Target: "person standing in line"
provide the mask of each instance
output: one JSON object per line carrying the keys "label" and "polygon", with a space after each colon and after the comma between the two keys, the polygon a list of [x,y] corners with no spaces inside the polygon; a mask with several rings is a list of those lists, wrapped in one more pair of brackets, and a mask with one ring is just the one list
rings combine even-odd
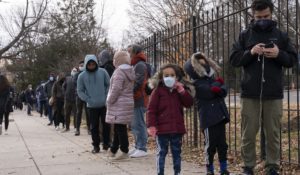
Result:
{"label": "person standing in line", "polygon": [[46,119],[47,113],[47,95],[45,91],[45,85],[44,81],[41,81],[40,85],[37,87],[36,91],[38,99],[39,107],[40,118],[41,117],[43,117],[43,113]]}
{"label": "person standing in line", "polygon": [[9,111],[8,111],[10,107],[7,105],[9,105],[8,103],[10,96],[10,85],[8,80],[5,75],[0,75],[0,135],[2,135],[2,126],[3,118],[5,118],[5,131],[7,131],[9,122]]}
{"label": "person standing in line", "polygon": [[27,105],[27,114],[28,116],[32,116],[31,111],[32,111],[35,98],[34,92],[32,88],[32,85],[30,84],[29,83],[28,87],[25,92],[25,97]]}
{"label": "person standing in line", "polygon": [[211,59],[206,57],[203,53],[199,52],[192,55],[191,59],[186,62],[184,66],[185,71],[189,76],[192,80],[196,90],[196,98],[199,116],[200,118],[200,127],[203,132],[204,138],[206,165],[207,175],[214,175],[214,157],[217,151],[219,160],[220,168],[220,175],[228,175],[230,174],[227,169],[227,154],[228,146],[226,140],[226,125],[229,121],[229,114],[224,99],[227,94],[227,90],[225,85],[223,79],[219,78],[215,78],[215,73],[219,73],[221,69],[216,62]]}
{"label": "person standing in line", "polygon": [[61,74],[57,77],[57,81],[54,84],[52,90],[52,94],[54,109],[54,120],[55,128],[58,132],[59,128],[59,124],[62,123],[62,128],[65,128],[64,113],[63,106],[64,108],[64,94],[63,87],[62,87],[65,80],[65,77],[63,73],[59,73]]}
{"label": "person standing in line", "polygon": [[143,52],[143,50],[141,46],[134,44],[128,46],[127,51],[129,52],[131,59],[131,64],[134,68],[136,78],[134,86],[134,117],[131,124],[131,129],[135,140],[135,144],[133,149],[129,151],[129,157],[135,158],[147,156],[147,140],[148,136],[147,133],[147,129],[144,114],[146,112],[146,108],[148,104],[148,97],[145,91],[146,86],[148,78],[148,74],[146,62],[146,56]]}
{"label": "person standing in line", "polygon": [[[91,125],[92,142],[93,148],[92,153],[94,154],[100,152],[100,145],[99,124],[102,120],[103,117],[105,122],[106,108],[106,100],[110,84],[110,78],[108,74],[105,69],[98,67],[97,59],[95,55],[86,55],[84,63],[85,71],[80,74],[77,81],[77,92],[80,99],[87,102],[87,107],[89,112]],[[109,146],[110,136],[109,131],[103,129],[103,150],[108,150]]]}
{"label": "person standing in line", "polygon": [[[80,134],[80,129],[82,117],[82,112],[84,107],[85,112],[88,135],[91,135],[90,126],[90,119],[89,114],[87,109],[87,105],[85,101],[81,100],[78,95],[77,90],[75,91],[76,101],[76,127],[75,136],[79,136]],[[85,71],[84,65],[84,61],[80,61],[79,63],[78,70],[79,70],[75,75],[73,80],[75,85],[75,89],[77,89],[77,83],[78,77],[81,73]]]}
{"label": "person standing in line", "polygon": [[[128,158],[129,145],[127,129],[127,124],[131,123],[134,113],[133,87],[134,86],[135,74],[133,69],[130,63],[130,58],[127,52],[123,51],[118,51],[120,52],[115,53],[113,60],[114,66],[117,68],[113,74],[110,81],[110,86],[107,99],[107,105],[106,122],[114,125],[114,133],[112,145],[109,154],[109,156],[116,160]],[[119,157],[114,157],[120,147],[122,153]]]}
{"label": "person standing in line", "polygon": [[179,70],[177,65],[171,64],[164,64],[160,69],[158,76],[153,77],[153,79],[156,78],[156,85],[151,85],[154,89],[151,94],[147,114],[147,120],[148,134],[156,138],[156,155],[157,175],[164,175],[165,159],[168,152],[169,144],[171,150],[173,159],[173,163],[174,175],[179,175],[181,171],[181,154],[182,138],[186,131],[184,121],[184,107],[191,107],[193,104],[193,98],[185,87],[185,85],[180,82],[183,76]]}
{"label": "person standing in line", "polygon": [[244,164],[243,169],[243,173],[247,175],[253,175],[256,164],[256,136],[260,128],[260,124],[262,119],[266,146],[265,169],[266,175],[275,175],[279,174],[280,152],[280,132],[283,109],[282,98],[283,100],[283,82],[284,68],[291,68],[297,61],[297,54],[287,34],[277,28],[277,22],[271,19],[274,6],[271,0],[254,0],[251,5],[252,13],[254,17],[248,28],[240,33],[238,41],[234,43],[230,56],[230,63],[235,67],[241,67],[243,71],[241,83],[241,132],[242,138],[241,149],[241,153]]}
{"label": "person standing in line", "polygon": [[53,123],[53,114],[52,105],[49,104],[49,101],[52,95],[52,88],[55,82],[54,74],[51,73],[49,77],[49,79],[46,83],[44,89],[47,96],[47,111],[49,121],[48,126],[52,125]]}
{"label": "person standing in line", "polygon": [[73,68],[71,72],[71,76],[67,76],[63,84],[64,98],[64,112],[66,128],[65,129],[63,132],[67,132],[70,131],[70,117],[73,110],[73,114],[74,120],[73,119],[74,124],[74,128],[76,128],[76,119],[75,115],[76,111],[76,98],[75,91],[76,91],[75,87],[74,78],[77,72],[78,72],[76,68]]}

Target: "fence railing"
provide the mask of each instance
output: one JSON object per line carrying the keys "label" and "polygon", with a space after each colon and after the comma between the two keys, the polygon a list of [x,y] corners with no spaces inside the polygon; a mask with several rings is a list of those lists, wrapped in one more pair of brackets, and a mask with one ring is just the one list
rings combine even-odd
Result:
{"label": "fence railing", "polygon": [[[252,18],[248,1],[239,0],[233,0],[232,2],[228,2],[196,16],[191,16],[189,20],[162,31],[157,32],[142,42],[150,63],[154,66],[156,70],[164,63],[175,63],[182,66],[187,59],[195,52],[199,51],[204,52],[207,56],[212,58],[222,66],[222,71],[221,76],[223,76],[230,93],[226,99],[230,114],[231,122],[227,127],[227,139],[229,146],[229,150],[234,154],[239,155],[241,139],[240,120],[240,111],[239,84],[241,76],[241,70],[233,68],[229,63],[229,57],[232,44],[236,41],[241,30],[247,28]],[[285,70],[285,89],[284,108],[280,138],[281,138],[281,161],[293,164],[300,164],[300,137],[299,128],[300,124],[299,111],[299,63],[292,69]],[[299,4],[298,0],[277,0],[275,3],[275,9],[273,13],[273,19],[277,20],[279,28],[288,33],[298,52],[299,48],[299,25],[300,20],[299,15]],[[203,138],[199,126],[198,114],[195,108],[186,110],[186,126],[188,131],[184,139],[184,145],[200,149],[203,148]],[[257,149],[262,144],[257,143]]]}

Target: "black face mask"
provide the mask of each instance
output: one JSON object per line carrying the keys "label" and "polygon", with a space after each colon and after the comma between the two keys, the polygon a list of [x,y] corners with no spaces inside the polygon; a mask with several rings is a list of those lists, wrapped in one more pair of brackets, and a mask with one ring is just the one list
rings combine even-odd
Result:
{"label": "black face mask", "polygon": [[259,19],[261,20],[256,20],[254,23],[254,27],[259,29],[263,31],[269,30],[271,28],[276,24],[276,22],[270,19]]}
{"label": "black face mask", "polygon": [[86,68],[87,71],[90,72],[94,72],[98,69],[97,65],[94,69],[90,69]]}

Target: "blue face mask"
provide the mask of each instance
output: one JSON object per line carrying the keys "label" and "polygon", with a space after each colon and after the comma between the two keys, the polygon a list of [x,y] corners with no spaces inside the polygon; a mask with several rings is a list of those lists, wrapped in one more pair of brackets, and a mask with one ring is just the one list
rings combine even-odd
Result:
{"label": "blue face mask", "polygon": [[175,82],[175,80],[176,82],[175,77],[164,77],[163,80],[165,85],[170,88],[174,87]]}
{"label": "blue face mask", "polygon": [[259,19],[261,20],[257,20],[254,22],[254,26],[262,30],[263,31],[267,30],[268,29],[273,26],[276,22],[270,19]]}

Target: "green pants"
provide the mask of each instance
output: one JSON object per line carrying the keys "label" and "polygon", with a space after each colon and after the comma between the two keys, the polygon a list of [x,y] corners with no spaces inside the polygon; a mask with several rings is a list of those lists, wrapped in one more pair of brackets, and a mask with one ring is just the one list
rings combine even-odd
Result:
{"label": "green pants", "polygon": [[[241,149],[242,157],[244,162],[244,166],[249,167],[255,167],[256,163],[256,137],[258,132],[260,128],[261,120],[262,119],[264,124],[263,128],[266,140],[265,139],[266,147],[266,157],[265,166],[267,170],[271,168],[279,169],[280,153],[280,129],[282,114],[282,99],[276,100],[262,100],[262,106],[259,99],[255,99],[243,98],[241,102],[242,134],[242,142]],[[260,109],[262,109],[262,118],[260,115]]]}

